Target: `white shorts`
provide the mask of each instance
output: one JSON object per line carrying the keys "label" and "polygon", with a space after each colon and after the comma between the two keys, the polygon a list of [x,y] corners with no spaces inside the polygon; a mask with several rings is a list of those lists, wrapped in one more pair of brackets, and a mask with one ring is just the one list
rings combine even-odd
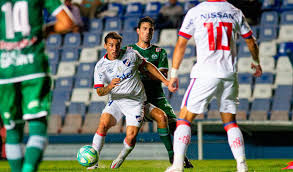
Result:
{"label": "white shorts", "polygon": [[239,102],[238,97],[238,83],[237,79],[232,79],[212,78],[192,78],[183,98],[181,108],[186,106],[188,111],[197,114],[201,114],[207,111],[207,107],[212,98],[216,97],[219,109],[220,112],[236,114],[237,106]]}
{"label": "white shorts", "polygon": [[136,100],[126,99],[121,99],[117,100],[112,100],[108,102],[102,113],[108,113],[112,115],[116,120],[116,122],[120,121],[123,116],[124,114],[126,118],[126,126],[135,126],[139,127],[142,125],[144,116],[144,103],[140,101]]}

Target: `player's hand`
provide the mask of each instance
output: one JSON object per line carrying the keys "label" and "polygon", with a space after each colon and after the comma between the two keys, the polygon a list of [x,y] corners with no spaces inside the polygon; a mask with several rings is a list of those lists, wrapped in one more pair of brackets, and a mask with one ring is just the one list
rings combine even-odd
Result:
{"label": "player's hand", "polygon": [[117,86],[119,86],[120,80],[120,78],[115,78],[113,79],[112,80],[110,84],[109,83],[109,88],[111,88],[111,89]]}
{"label": "player's hand", "polygon": [[169,82],[169,83],[168,87],[169,91],[174,92],[176,92],[179,86],[179,83],[178,78],[171,78]]}
{"label": "player's hand", "polygon": [[262,74],[262,70],[261,65],[256,65],[252,63],[251,64],[251,69],[255,70],[254,71],[254,74],[252,74],[256,77],[260,77]]}

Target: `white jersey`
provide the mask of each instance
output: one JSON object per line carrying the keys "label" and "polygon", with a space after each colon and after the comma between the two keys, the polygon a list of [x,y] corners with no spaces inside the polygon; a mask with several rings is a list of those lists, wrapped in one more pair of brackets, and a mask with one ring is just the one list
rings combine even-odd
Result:
{"label": "white jersey", "polygon": [[145,91],[138,72],[138,67],[146,61],[136,50],[130,49],[125,51],[121,49],[120,55],[117,59],[113,60],[109,60],[107,57],[107,53],[102,59],[100,59],[97,63],[95,67],[94,76],[94,88],[104,87],[105,84],[109,84],[114,78],[120,78],[120,82],[118,86],[114,87],[110,92],[110,99],[115,100],[124,98],[136,100],[140,100],[145,101],[146,99]]}
{"label": "white jersey", "polygon": [[179,32],[179,35],[189,39],[193,36],[196,44],[197,54],[197,62],[193,67],[191,73],[191,78],[209,77],[222,78],[228,78],[235,75],[236,71],[237,61],[236,40],[239,33],[243,38],[248,38],[252,36],[252,32],[242,12],[231,4],[223,0],[207,0],[209,1],[203,2],[189,10],[185,17]]}

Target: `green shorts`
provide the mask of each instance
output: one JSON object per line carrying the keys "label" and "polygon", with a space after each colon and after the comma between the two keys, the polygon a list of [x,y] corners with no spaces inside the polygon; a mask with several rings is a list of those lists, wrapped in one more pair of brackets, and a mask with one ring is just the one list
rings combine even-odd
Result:
{"label": "green shorts", "polygon": [[148,100],[148,102],[159,108],[165,112],[168,118],[168,121],[169,123],[176,122],[176,118],[177,118],[171,106],[167,100],[166,98],[159,98],[161,99],[156,99]]}
{"label": "green shorts", "polygon": [[22,120],[27,120],[39,118],[46,116],[49,114],[50,105],[51,101],[51,79],[48,77],[40,77],[42,78],[37,78],[16,83],[4,84],[0,85],[0,111],[4,125],[7,130],[14,128],[15,124],[24,121]]}

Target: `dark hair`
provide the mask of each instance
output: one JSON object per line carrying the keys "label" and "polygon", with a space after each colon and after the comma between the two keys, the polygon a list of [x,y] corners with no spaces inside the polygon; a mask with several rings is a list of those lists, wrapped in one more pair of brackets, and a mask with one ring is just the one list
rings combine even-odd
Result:
{"label": "dark hair", "polygon": [[139,20],[137,28],[140,28],[141,24],[145,22],[150,23],[153,27],[154,25],[154,21],[151,17],[147,16],[145,17],[144,17]]}
{"label": "dark hair", "polygon": [[112,39],[116,39],[120,40],[121,43],[122,41],[122,36],[115,32],[109,32],[104,39],[105,44],[106,44],[108,39],[111,38]]}

